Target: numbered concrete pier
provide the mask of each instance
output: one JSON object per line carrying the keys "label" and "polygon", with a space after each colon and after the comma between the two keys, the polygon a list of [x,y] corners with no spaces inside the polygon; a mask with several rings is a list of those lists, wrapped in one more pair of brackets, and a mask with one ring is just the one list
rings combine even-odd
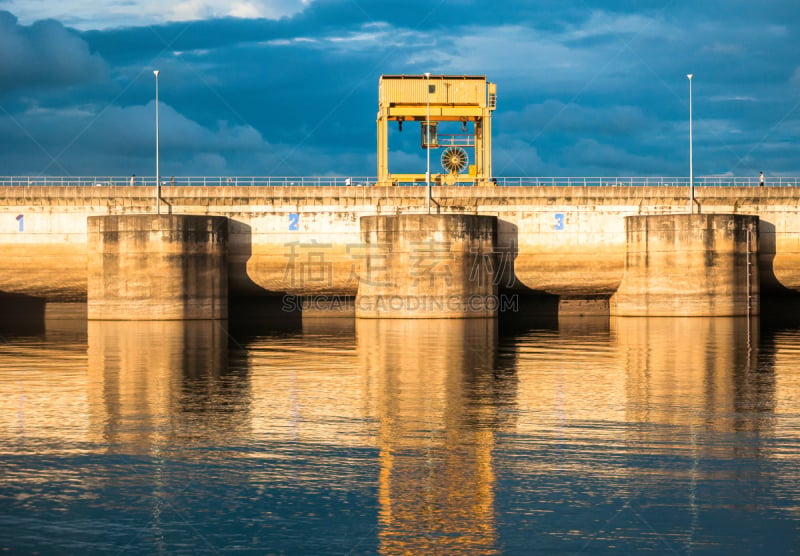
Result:
{"label": "numbered concrete pier", "polygon": [[[800,187],[707,186],[696,190],[696,215],[686,215],[687,189],[675,186],[499,187],[436,187],[436,215],[425,215],[427,192],[425,187],[195,187],[163,186],[162,201],[173,213],[196,216],[157,216],[152,187],[13,187],[0,188],[0,313],[11,310],[11,301],[90,302],[93,318],[224,318],[226,298],[273,300],[280,309],[284,296],[298,298],[283,311],[353,314],[358,293],[361,316],[421,314],[425,301],[432,316],[493,314],[495,287],[474,286],[491,264],[502,302],[528,296],[519,306],[521,316],[540,309],[533,304],[547,297],[547,312],[578,314],[763,314],[768,300],[772,311],[797,314],[788,303],[800,300]],[[418,287],[430,283],[453,287],[444,299]],[[391,288],[375,278],[392,271],[400,274],[391,277]],[[485,234],[496,223],[496,245]],[[160,266],[164,260],[172,260],[169,273]],[[209,271],[183,270],[184,264]],[[492,225],[479,224],[482,218],[492,219]],[[427,255],[421,245],[427,240],[430,246]],[[446,245],[449,255],[435,252]]]}
{"label": "numbered concrete pier", "polygon": [[447,214],[443,215],[408,214],[388,216],[367,216],[361,218],[362,243],[366,251],[356,298],[356,316],[360,318],[475,318],[496,317],[498,305],[494,258],[496,254],[497,218],[493,216]]}
{"label": "numbered concrete pier", "polygon": [[625,216],[627,244],[627,255],[622,282],[611,300],[610,309],[612,315],[627,316],[732,316],[755,315],[759,313],[759,283],[757,257],[759,217],[737,214],[673,214],[667,215]]}
{"label": "numbered concrete pier", "polygon": [[130,215],[88,217],[88,319],[93,320],[178,320],[225,319],[228,315],[228,279],[227,256],[228,224],[226,217],[193,215],[147,215]]}

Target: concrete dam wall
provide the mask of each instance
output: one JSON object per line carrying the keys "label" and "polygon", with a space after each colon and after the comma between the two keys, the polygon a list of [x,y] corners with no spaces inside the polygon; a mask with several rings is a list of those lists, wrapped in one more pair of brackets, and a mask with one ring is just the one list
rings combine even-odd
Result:
{"label": "concrete dam wall", "polygon": [[[364,241],[361,231],[361,217],[419,214],[425,211],[427,191],[424,187],[162,187],[161,211],[167,214],[227,217],[227,279],[229,295],[236,297],[284,294],[357,296],[359,282],[368,277],[370,250],[375,248]],[[492,216],[497,219],[492,261],[495,285],[510,291],[553,294],[567,299],[614,295],[621,286],[630,259],[626,217],[689,213],[688,190],[684,187],[437,187],[433,189],[432,209],[435,214]],[[153,214],[156,208],[154,187],[0,187],[0,294],[15,294],[55,301],[86,301],[89,276],[89,216]],[[789,187],[697,187],[695,213],[757,216],[757,231],[751,238],[755,270],[750,275],[763,295],[800,290],[800,190]],[[623,293],[632,300],[630,287]]]}

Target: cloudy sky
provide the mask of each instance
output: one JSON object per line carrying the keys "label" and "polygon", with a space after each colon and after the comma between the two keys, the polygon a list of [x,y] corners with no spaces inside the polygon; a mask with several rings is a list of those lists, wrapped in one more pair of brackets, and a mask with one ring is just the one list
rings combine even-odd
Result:
{"label": "cloudy sky", "polygon": [[[161,175],[268,176],[375,175],[377,87],[380,74],[479,74],[498,84],[498,108],[494,115],[494,167],[496,176],[688,176],[689,84],[685,74],[693,73],[694,159],[695,175],[800,175],[800,3],[789,0],[579,0],[571,1],[373,0],[0,0],[0,175],[151,175],[155,174],[154,69],[159,68]],[[392,126],[390,170],[424,172],[425,156],[418,144],[418,128],[400,133]]]}

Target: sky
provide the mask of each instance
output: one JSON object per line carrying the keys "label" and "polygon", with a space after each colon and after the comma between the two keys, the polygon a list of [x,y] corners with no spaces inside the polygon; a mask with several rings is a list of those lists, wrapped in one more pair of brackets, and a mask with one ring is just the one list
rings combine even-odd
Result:
{"label": "sky", "polygon": [[[159,153],[162,176],[375,176],[377,92],[380,74],[484,75],[497,86],[497,109],[493,114],[494,176],[689,176],[689,73],[694,74],[691,91],[694,175],[800,176],[800,3],[788,0],[572,0],[568,1],[376,0],[99,0],[0,0],[0,176],[151,176],[155,174],[155,69],[159,69]],[[399,132],[391,127],[389,164],[391,172],[425,172],[425,153],[419,146],[419,126]]]}

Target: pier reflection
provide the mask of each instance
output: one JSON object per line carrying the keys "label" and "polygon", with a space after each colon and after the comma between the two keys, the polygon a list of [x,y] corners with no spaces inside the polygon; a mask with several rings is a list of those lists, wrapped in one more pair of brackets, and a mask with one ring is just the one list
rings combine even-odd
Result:
{"label": "pier reflection", "polygon": [[[712,513],[709,500],[720,506],[735,504],[734,500],[747,499],[753,508],[765,506],[764,485],[775,483],[776,467],[770,463],[775,447],[762,439],[773,437],[775,424],[775,367],[759,360],[759,329],[757,320],[744,317],[718,318],[617,318],[612,321],[617,343],[625,361],[626,385],[626,420],[640,425],[626,427],[626,443],[636,448],[632,458],[668,458],[684,464],[658,471],[642,463],[628,466],[629,473],[646,472],[651,480],[670,485],[675,489],[676,506],[686,508],[685,527],[689,526],[690,538],[701,529],[697,526]],[[747,469],[746,475],[739,478],[736,494],[723,484],[743,468]]]}
{"label": "pier reflection", "polygon": [[744,317],[724,318],[617,318],[611,320],[617,344],[625,361],[626,377],[627,418],[632,421],[681,426],[699,427],[713,432],[757,431],[768,424],[774,405],[774,368],[758,368],[759,329],[757,320]]}
{"label": "pier reflection", "polygon": [[[517,431],[545,444],[569,441],[577,446],[590,441],[617,442],[622,424],[630,440],[681,452],[689,448],[688,436],[697,432],[722,433],[757,431],[770,426],[775,403],[775,368],[759,359],[759,322],[743,318],[666,318],[616,317],[607,325],[583,321],[562,324],[558,330],[537,330],[504,339],[503,348],[513,358],[519,378]],[[579,469],[583,464],[587,473],[617,473],[614,467],[601,469],[589,462],[576,462]]]}
{"label": "pier reflection", "polygon": [[495,320],[474,319],[462,320],[362,320],[356,322],[357,345],[361,366],[369,370],[373,379],[379,428],[379,547],[382,554],[417,553],[494,553],[497,549],[497,530],[495,522],[495,474],[492,457],[497,431],[503,427],[502,405],[513,403],[515,381],[507,373],[497,372],[497,329]]}
{"label": "pier reflection", "polygon": [[110,449],[145,454],[154,446],[170,445],[175,438],[180,438],[180,445],[187,448],[198,443],[209,445],[243,425],[246,419],[247,383],[241,380],[225,380],[228,374],[227,335],[221,323],[212,321],[88,321],[88,400],[92,441],[104,444]]}

